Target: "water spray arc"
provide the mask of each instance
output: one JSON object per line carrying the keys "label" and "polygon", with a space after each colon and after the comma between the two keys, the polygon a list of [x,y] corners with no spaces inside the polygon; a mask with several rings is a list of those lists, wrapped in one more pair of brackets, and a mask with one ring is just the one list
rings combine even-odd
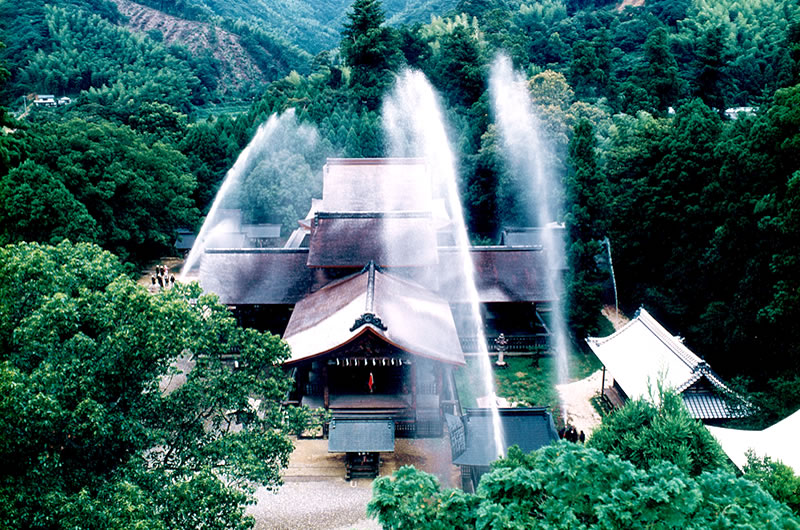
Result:
{"label": "water spray arc", "polygon": [[469,252],[470,245],[457,183],[456,161],[446,131],[441,106],[431,85],[421,72],[407,70],[400,75],[393,91],[383,104],[383,122],[391,156],[425,158],[429,166],[433,179],[434,194],[444,197],[453,225],[454,236],[459,256],[459,261],[469,299],[470,318],[473,336],[477,337],[481,377],[484,385],[483,392],[488,398],[492,419],[494,442],[500,457],[504,456],[504,437],[498,409],[492,369],[481,315],[474,268]]}
{"label": "water spray arc", "polygon": [[[561,208],[557,198],[562,196],[560,181],[546,167],[544,161],[547,150],[546,144],[539,134],[540,126],[533,109],[525,78],[513,70],[511,59],[504,55],[499,55],[492,64],[490,80],[490,91],[496,125],[501,137],[503,153],[508,170],[516,175],[522,189],[518,189],[521,197],[530,197],[531,219],[535,224],[543,229],[543,243],[547,257],[549,274],[547,280],[551,291],[560,297],[564,291],[558,271],[559,263],[563,263],[564,245],[555,235],[554,223]],[[560,298],[552,307],[550,327],[551,337],[551,348],[555,354],[557,384],[568,382],[567,340],[563,302]],[[567,411],[562,400],[561,407],[562,418],[567,421]]]}
{"label": "water spray arc", "polygon": [[243,189],[255,181],[262,182],[270,176],[265,175],[262,164],[274,158],[281,150],[291,146],[293,153],[312,149],[316,146],[318,136],[315,128],[304,124],[298,124],[294,109],[290,109],[282,114],[274,114],[258,128],[253,137],[225,176],[198,235],[181,271],[179,279],[186,280],[187,275],[197,268],[206,248],[223,245],[226,240],[225,235],[239,231],[241,227],[224,216],[220,210],[225,209],[253,210],[246,205]]}

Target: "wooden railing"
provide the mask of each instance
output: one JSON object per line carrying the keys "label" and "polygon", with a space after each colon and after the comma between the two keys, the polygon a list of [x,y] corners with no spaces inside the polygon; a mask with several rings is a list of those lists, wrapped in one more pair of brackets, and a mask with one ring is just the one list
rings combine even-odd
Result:
{"label": "wooden railing", "polygon": [[[518,353],[531,352],[545,350],[548,345],[548,335],[544,333],[529,335],[512,335],[504,336],[507,342],[505,351],[511,353]],[[463,352],[475,352],[479,351],[478,344],[478,337],[474,336],[459,336]],[[486,336],[486,347],[489,352],[498,352],[496,340],[498,336]]]}

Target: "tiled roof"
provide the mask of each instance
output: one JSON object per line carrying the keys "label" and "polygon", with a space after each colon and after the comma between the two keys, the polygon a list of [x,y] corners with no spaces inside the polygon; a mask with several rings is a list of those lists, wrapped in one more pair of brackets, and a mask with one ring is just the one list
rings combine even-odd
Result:
{"label": "tiled roof", "polygon": [[382,340],[411,354],[447,363],[463,365],[464,359],[450,308],[447,302],[421,286],[368,266],[362,272],[332,283],[308,296],[296,304],[284,336],[292,351],[292,357],[287,363],[291,364],[322,355],[352,342],[365,333],[372,333]]}
{"label": "tiled roof", "polygon": [[611,374],[628,397],[632,399],[649,397],[659,382],[683,395],[686,405],[693,417],[700,419],[720,419],[744,416],[746,412],[726,403],[725,394],[732,392],[704,360],[687,348],[680,339],[671,334],[644,309],[640,308],[635,318],[611,335],[603,338],[586,338],[587,343]]}
{"label": "tiled roof", "polygon": [[682,393],[683,400],[692,417],[701,420],[708,420],[730,418],[742,417],[744,411],[740,411],[728,404],[728,401],[718,394],[712,391],[705,390],[703,391],[686,391]]}
{"label": "tiled roof", "polygon": [[313,271],[306,266],[309,249],[207,249],[202,258],[199,274],[200,285],[205,291],[216,293],[223,304],[294,304],[318,286]]}
{"label": "tiled roof", "polygon": [[[532,248],[514,248],[491,246],[493,247],[474,247],[469,250],[474,266],[479,300],[483,303],[498,302],[530,302],[553,301],[557,296],[548,280],[547,258],[543,250]],[[439,248],[439,294],[452,302],[467,302],[468,298],[458,249],[454,247]]]}
{"label": "tiled roof", "polygon": [[412,212],[379,213],[371,212],[328,213],[321,212],[316,214],[312,228],[308,266],[313,267],[362,267],[372,260],[380,266],[424,266],[433,265],[437,263],[436,236],[430,213]]}
{"label": "tiled roof", "polygon": [[[559,439],[551,417],[545,407],[524,408],[499,409],[500,418],[504,433],[504,442],[503,455],[512,445],[517,445],[525,453],[534,451]],[[465,429],[465,450],[459,455],[454,455],[453,463],[457,465],[476,466],[485,467],[498,458],[499,452],[494,441],[492,417],[490,409],[467,409],[465,415],[462,419]]]}

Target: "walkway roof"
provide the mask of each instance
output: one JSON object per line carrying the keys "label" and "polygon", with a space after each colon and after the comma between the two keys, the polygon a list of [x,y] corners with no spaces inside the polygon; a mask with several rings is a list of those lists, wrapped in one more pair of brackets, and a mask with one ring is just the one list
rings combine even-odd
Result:
{"label": "walkway roof", "polygon": [[[206,249],[200,265],[199,280],[204,290],[219,295],[221,302],[230,305],[275,304],[294,304],[310,293],[318,289],[328,281],[326,275],[321,275],[306,264],[310,259],[310,248],[264,249],[253,248],[229,249]],[[480,303],[505,302],[535,302],[550,301],[558,299],[546,278],[546,257],[541,249],[532,248],[472,247],[469,252],[476,272],[476,286]],[[457,249],[453,247],[438,247],[438,264],[431,267],[432,286],[441,297],[452,303],[465,303],[469,301]],[[350,267],[355,271],[366,262]]]}
{"label": "walkway roof", "polygon": [[[544,407],[532,407],[530,408],[519,408],[499,409],[500,420],[503,430],[504,455],[510,446],[517,445],[526,454],[558,440],[558,435],[553,424],[552,417]],[[494,440],[491,409],[468,409],[462,419],[465,430],[465,434],[463,451],[453,459],[453,464],[458,465],[485,467],[498,458],[499,453]],[[451,428],[452,421],[448,421],[448,428]]]}
{"label": "walkway roof", "polygon": [[317,286],[313,270],[307,267],[308,249],[207,249],[201,260],[199,276],[200,284],[204,291],[216,293],[222,303],[232,305],[271,304],[294,304]]}
{"label": "walkway roof", "polygon": [[[505,302],[539,302],[556,300],[557,296],[548,280],[547,256],[541,248],[484,246],[470,248],[469,252],[475,272],[475,284],[480,303]],[[463,270],[460,260],[460,250],[456,247],[439,247],[439,293],[453,303],[463,303],[469,301]]]}
{"label": "walkway roof", "polygon": [[797,448],[797,443],[800,438],[800,409],[793,414],[773,425],[761,431],[750,431],[710,426],[706,427],[718,441],[730,459],[741,470],[747,462],[746,453],[750,448],[759,457],[769,456],[773,460],[779,460],[793,469],[796,475],[800,475],[800,452]]}

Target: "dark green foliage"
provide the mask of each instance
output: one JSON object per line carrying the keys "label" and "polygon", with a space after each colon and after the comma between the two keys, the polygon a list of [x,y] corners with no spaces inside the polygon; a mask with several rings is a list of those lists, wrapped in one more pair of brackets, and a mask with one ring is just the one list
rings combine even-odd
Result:
{"label": "dark green foliage", "polygon": [[601,298],[600,283],[602,276],[598,268],[597,257],[602,249],[599,241],[605,232],[605,213],[608,203],[607,184],[597,165],[595,158],[596,141],[591,123],[582,119],[576,126],[571,140],[569,161],[570,169],[567,179],[567,211],[566,216],[568,275],[566,283],[567,295],[567,318],[574,335],[580,339],[597,331]]}
{"label": "dark green foliage", "polygon": [[678,98],[682,92],[682,85],[678,76],[679,72],[678,64],[670,50],[668,32],[664,27],[656,29],[648,35],[643,47],[645,65],[639,69],[638,74],[640,81],[640,85],[650,102],[650,108],[645,108],[643,102],[639,103],[638,108],[663,113],[670,107],[677,105]]}
{"label": "dark green foliage", "polygon": [[355,97],[370,110],[376,110],[385,91],[393,80],[392,73],[402,64],[402,57],[394,31],[384,25],[385,18],[380,0],[355,0],[348,14],[348,20],[344,25],[340,50],[345,63],[351,67],[350,86]]}
{"label": "dark green foliage", "polygon": [[[196,528],[250,528],[253,520],[243,514],[250,484],[277,485],[292,447],[282,432],[279,401],[287,386],[278,365],[288,354],[288,347],[274,336],[240,328],[216,298],[202,293],[197,285],[179,285],[154,296],[123,275],[117,258],[93,245],[64,242],[55,247],[27,243],[0,248],[0,466],[0,517],[8,526],[18,528]],[[239,352],[241,369],[235,372],[222,363],[221,355]],[[189,372],[181,385],[176,365]],[[237,417],[249,418],[242,429],[236,427]]]}
{"label": "dark green foliage", "polygon": [[687,411],[679,394],[662,390],[654,380],[652,392],[657,405],[643,399],[630,401],[623,407],[605,418],[601,426],[594,431],[589,441],[589,445],[607,454],[612,454],[631,462],[639,468],[649,469],[664,461],[670,462],[692,477],[727,466],[727,458],[718,443],[701,422],[692,418]]}
{"label": "dark green foliage", "polygon": [[452,31],[442,36],[439,40],[440,50],[430,61],[429,71],[431,76],[431,82],[444,93],[450,105],[455,107],[468,108],[477,102],[485,90],[484,73],[481,65],[486,62],[481,53],[480,44],[472,33],[463,26],[456,26]]}
{"label": "dark green foliage", "polygon": [[509,450],[507,458],[494,463],[492,471],[484,476],[475,494],[466,494],[459,490],[443,490],[433,476],[409,467],[400,468],[392,477],[382,477],[373,483],[373,497],[368,506],[368,514],[375,516],[384,527],[400,530],[422,527],[436,529],[462,528],[553,529],[586,528],[711,528],[742,525],[751,527],[798,528],[800,524],[786,507],[773,499],[757,485],[718,468],[694,478],[670,463],[661,463],[647,470],[638,469],[630,463],[578,444],[560,442],[524,456],[516,447]]}
{"label": "dark green foliage", "polygon": [[187,172],[186,160],[181,153],[161,142],[149,145],[129,128],[104,122],[89,123],[79,119],[34,129],[25,149],[29,154],[29,160],[3,177],[0,186],[0,237],[5,243],[26,240],[55,242],[65,237],[97,243],[119,255],[124,261],[141,262],[169,253],[176,228],[193,224],[197,214],[189,197],[195,186],[194,177]]}
{"label": "dark green foliage", "polygon": [[[31,91],[79,93],[77,104],[52,110],[35,109],[19,124],[3,114],[0,120],[16,131],[0,135],[2,231],[6,240],[33,239],[55,242],[65,236],[97,242],[133,261],[168,252],[175,225],[193,225],[197,218],[190,207],[207,208],[225,174],[260,125],[273,113],[295,108],[298,121],[317,126],[321,152],[345,156],[386,156],[378,105],[404,62],[423,71],[441,94],[457,160],[466,216],[475,240],[495,240],[500,225],[530,223],[494,139],[486,84],[487,62],[503,49],[527,76],[534,104],[553,147],[546,168],[566,181],[570,205],[555,215],[576,229],[570,250],[579,267],[572,272],[572,321],[579,336],[592,329],[598,298],[595,257],[606,234],[610,238],[622,307],[632,310],[643,304],[726,376],[746,371],[753,376],[753,391],[764,392],[772,378],[793,379],[800,354],[791,330],[800,313],[797,274],[797,174],[800,162],[797,74],[800,61],[798,5],[795,1],[753,2],[652,1],[620,10],[604,1],[512,0],[459,2],[455,11],[399,28],[387,26],[456,2],[324,0],[312,3],[293,0],[146,0],[147,5],[234,32],[270,78],[298,71],[264,86],[251,82],[240,95],[259,94],[247,111],[248,99],[198,111],[198,106],[219,96],[220,66],[211,55],[161,45],[157,34],[133,36],[118,25],[122,20],[107,0],[65,0],[56,6],[22,0],[0,3],[0,28],[8,45],[1,56],[11,74],[3,103],[15,113],[23,112],[21,95]],[[253,187],[253,218],[281,217],[287,226],[308,207],[305,202],[319,176],[321,157],[299,156],[290,149],[275,156],[266,184]],[[83,148],[71,127],[85,127],[102,136],[107,126],[99,117],[117,124],[107,134],[124,145],[97,158],[111,169],[92,168],[92,160],[50,134],[50,129]],[[567,145],[574,134],[585,139],[581,118],[590,120],[596,142],[593,162],[584,156],[576,166],[567,165]],[[730,121],[720,115],[726,105],[758,106],[758,114]],[[315,59],[285,41],[317,53],[343,42],[341,51],[320,52]],[[178,184],[156,185],[146,172],[154,173]],[[199,116],[234,109],[240,113],[201,120]],[[169,164],[146,164],[141,159],[161,155]],[[763,362],[751,365],[752,351],[761,352]],[[286,208],[289,191],[296,201]]]}
{"label": "dark green foliage", "polygon": [[692,0],[652,0],[647,3],[646,8],[660,20],[665,23],[674,26],[676,22],[685,18]]}
{"label": "dark green foliage", "polygon": [[768,456],[761,458],[755,455],[751,450],[747,452],[747,463],[744,468],[744,477],[753,482],[758,484],[775,499],[784,503],[792,509],[796,515],[800,515],[800,477],[796,476],[792,468],[779,461],[774,461]]}
{"label": "dark green foliage", "polygon": [[[35,92],[62,95],[85,91],[83,102],[100,106],[93,109],[105,116],[124,119],[140,101],[146,100],[166,103],[184,112],[189,110],[193,91],[200,87],[200,81],[187,65],[161,45],[149,39],[134,35],[99,16],[64,8],[45,6],[43,26],[48,44],[31,56],[20,65],[11,87],[16,94]],[[17,62],[22,58],[12,57]]]}

